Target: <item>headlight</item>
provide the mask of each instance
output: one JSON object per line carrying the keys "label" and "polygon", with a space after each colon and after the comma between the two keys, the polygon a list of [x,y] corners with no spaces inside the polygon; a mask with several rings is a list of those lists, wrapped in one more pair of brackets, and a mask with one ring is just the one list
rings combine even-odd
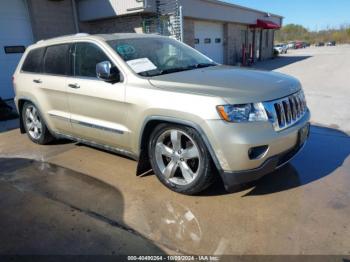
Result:
{"label": "headlight", "polygon": [[264,121],[268,121],[268,117],[265,109],[262,103],[254,103],[250,104],[231,105],[227,105],[217,106],[217,108],[218,112],[222,119],[229,122],[247,122]]}

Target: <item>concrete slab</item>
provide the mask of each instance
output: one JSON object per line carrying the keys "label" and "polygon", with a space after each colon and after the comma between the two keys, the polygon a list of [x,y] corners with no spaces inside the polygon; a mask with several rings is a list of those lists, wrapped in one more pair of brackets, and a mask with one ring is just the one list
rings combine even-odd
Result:
{"label": "concrete slab", "polygon": [[[50,212],[48,202],[53,201],[64,208],[78,210],[87,221],[86,227],[98,234],[105,234],[104,230],[95,225],[102,221],[109,226],[114,223],[122,228],[131,230],[157,247],[164,247],[168,253],[217,254],[350,254],[350,206],[349,181],[350,169],[350,140],[348,135],[337,130],[320,127],[313,127],[310,141],[303,152],[289,165],[236,193],[227,194],[219,182],[201,195],[193,197],[179,195],[168,190],[158,182],[155,176],[135,177],[136,163],[131,160],[86,146],[71,144],[60,145],[46,148],[31,143],[24,135],[20,135],[14,131],[0,135],[0,142],[9,137],[22,142],[15,145],[4,142],[1,145],[2,153],[10,150],[15,157],[6,154],[0,158],[0,181],[12,189],[0,191],[0,199],[9,198],[8,202],[0,202],[1,223],[6,226],[6,232],[0,235],[8,239],[6,248],[1,252],[15,252],[22,236],[12,239],[9,234],[19,227],[23,229],[30,226],[41,234],[38,217],[50,216],[44,212],[55,213],[58,220],[63,221],[61,226],[62,234],[73,227],[64,227],[71,212]],[[32,213],[40,212],[29,220],[18,218],[14,224],[9,223],[16,210],[26,213],[29,207],[33,207]],[[39,253],[52,253],[53,243],[49,241],[47,246],[35,249],[36,243],[27,242],[28,250]],[[17,199],[19,193],[30,199],[33,193],[43,203],[29,202],[18,203],[10,198]],[[91,243],[91,252],[106,254],[107,249],[101,249],[99,242]],[[65,250],[63,244],[66,240],[62,236],[60,253],[79,253],[73,246]],[[19,157],[27,150],[35,161]],[[48,218],[48,226],[53,226],[56,222]],[[81,246],[80,253],[89,252]],[[103,238],[101,242],[107,241],[107,247],[112,243]],[[36,205],[43,206],[36,210]],[[14,210],[9,207],[12,202]],[[39,149],[34,153],[33,148]]]}
{"label": "concrete slab", "polygon": [[[312,79],[305,75],[302,79],[311,108],[314,122],[335,127],[329,128],[318,125],[312,125],[310,140],[303,151],[288,165],[235,193],[227,194],[219,182],[198,196],[185,196],[169,191],[153,176],[135,177],[136,162],[116,155],[85,146],[65,141],[46,146],[41,146],[31,143],[25,135],[20,135],[18,130],[0,133],[0,254],[179,254],[292,255],[298,254],[341,255],[350,255],[350,139],[348,134],[347,115],[350,109],[345,98],[328,89],[335,85],[345,97],[348,93],[342,84],[346,79],[332,77],[328,80],[336,82],[319,88],[310,84]],[[311,58],[301,60],[277,70],[290,70],[302,75],[302,67],[315,77],[319,75],[323,80],[314,80],[320,85],[327,82],[320,72],[309,69]],[[327,108],[327,98],[319,99],[312,94],[318,90],[333,95],[330,101],[335,104],[342,104],[343,115],[337,115],[335,107]],[[327,55],[327,48],[324,52],[316,51],[312,56],[318,61],[332,61],[338,63]]]}

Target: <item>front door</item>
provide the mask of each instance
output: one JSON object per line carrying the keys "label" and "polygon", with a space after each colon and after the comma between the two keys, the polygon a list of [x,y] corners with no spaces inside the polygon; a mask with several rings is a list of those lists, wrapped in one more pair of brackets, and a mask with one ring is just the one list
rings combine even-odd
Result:
{"label": "front door", "polygon": [[126,112],[125,107],[125,85],[122,81],[114,84],[105,82],[96,78],[96,64],[105,61],[109,61],[114,64],[112,61],[100,47],[93,43],[83,42],[75,44],[72,50],[72,58],[73,76],[67,79],[68,93],[68,99],[71,115],[72,131],[75,137],[82,138],[91,142],[119,148],[123,149],[127,148],[127,138],[129,131],[125,125]]}

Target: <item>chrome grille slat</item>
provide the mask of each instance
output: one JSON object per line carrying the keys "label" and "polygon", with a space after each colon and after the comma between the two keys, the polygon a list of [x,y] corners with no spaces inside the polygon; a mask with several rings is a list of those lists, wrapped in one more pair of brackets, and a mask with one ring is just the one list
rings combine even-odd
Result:
{"label": "chrome grille slat", "polygon": [[307,109],[305,97],[302,91],[300,91],[297,93],[284,98],[264,103],[265,108],[273,124],[275,131],[281,131],[293,125],[297,122],[304,116],[307,111]]}

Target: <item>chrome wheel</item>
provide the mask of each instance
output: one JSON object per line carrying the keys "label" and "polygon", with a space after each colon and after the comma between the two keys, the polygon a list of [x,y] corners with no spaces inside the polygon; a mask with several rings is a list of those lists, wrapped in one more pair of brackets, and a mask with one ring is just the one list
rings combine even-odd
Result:
{"label": "chrome wheel", "polygon": [[178,185],[187,185],[193,182],[198,175],[201,163],[201,158],[198,146],[191,137],[182,131],[173,129],[164,132],[158,137],[155,148],[155,158],[157,166],[166,180]]}
{"label": "chrome wheel", "polygon": [[43,127],[38,111],[34,106],[31,105],[27,107],[25,113],[25,123],[27,131],[32,138],[36,140],[40,139],[41,136],[43,131]]}

